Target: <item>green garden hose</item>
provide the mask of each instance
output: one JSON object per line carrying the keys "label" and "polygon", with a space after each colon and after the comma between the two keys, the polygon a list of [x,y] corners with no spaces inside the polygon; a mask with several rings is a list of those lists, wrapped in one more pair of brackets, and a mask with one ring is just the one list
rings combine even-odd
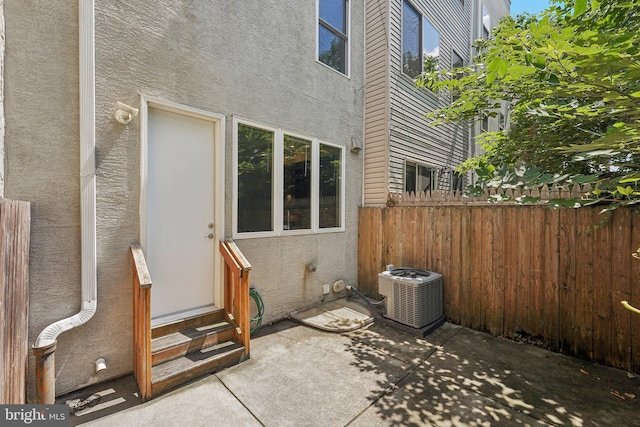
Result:
{"label": "green garden hose", "polygon": [[255,288],[251,287],[249,290],[250,297],[254,300],[257,308],[257,313],[255,317],[250,317],[251,327],[250,334],[252,334],[259,329],[262,323],[262,319],[264,314],[264,304],[262,299],[258,292]]}

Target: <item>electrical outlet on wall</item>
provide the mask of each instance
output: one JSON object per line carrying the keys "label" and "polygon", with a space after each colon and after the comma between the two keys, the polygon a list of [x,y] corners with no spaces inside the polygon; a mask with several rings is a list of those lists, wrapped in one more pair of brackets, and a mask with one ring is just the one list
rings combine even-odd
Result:
{"label": "electrical outlet on wall", "polygon": [[328,285],[323,285],[323,295],[329,294],[330,292],[330,285],[326,284]]}

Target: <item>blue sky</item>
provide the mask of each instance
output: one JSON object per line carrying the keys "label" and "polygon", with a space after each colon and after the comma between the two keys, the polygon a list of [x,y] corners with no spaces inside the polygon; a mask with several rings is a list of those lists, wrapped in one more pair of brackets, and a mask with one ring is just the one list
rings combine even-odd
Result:
{"label": "blue sky", "polygon": [[516,15],[521,13],[526,12],[533,14],[537,14],[541,11],[545,9],[549,6],[549,0],[511,0],[511,15]]}

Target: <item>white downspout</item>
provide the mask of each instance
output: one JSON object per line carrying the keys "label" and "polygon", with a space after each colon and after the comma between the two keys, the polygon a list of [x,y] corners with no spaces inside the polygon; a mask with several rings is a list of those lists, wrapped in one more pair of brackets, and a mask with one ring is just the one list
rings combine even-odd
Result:
{"label": "white downspout", "polygon": [[[78,0],[79,10],[79,108],[80,130],[80,168],[81,202],[81,310],[75,315],[58,321],[46,327],[39,335],[34,345],[34,351],[44,347],[51,348],[49,356],[53,356],[57,338],[60,334],[73,328],[82,325],[92,318],[97,309],[96,240],[96,187],[95,164],[95,47],[94,20],[94,0]],[[55,381],[54,376],[55,366],[52,366],[51,379],[45,388],[55,398]]]}

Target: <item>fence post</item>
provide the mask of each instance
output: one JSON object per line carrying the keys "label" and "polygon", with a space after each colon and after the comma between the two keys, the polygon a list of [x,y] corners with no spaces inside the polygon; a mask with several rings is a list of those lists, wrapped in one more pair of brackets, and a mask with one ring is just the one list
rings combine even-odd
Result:
{"label": "fence post", "polygon": [[7,404],[24,404],[26,400],[26,380],[28,353],[28,335],[29,269],[30,225],[30,203],[5,199],[0,198],[0,323],[2,327],[0,331],[0,402]]}

